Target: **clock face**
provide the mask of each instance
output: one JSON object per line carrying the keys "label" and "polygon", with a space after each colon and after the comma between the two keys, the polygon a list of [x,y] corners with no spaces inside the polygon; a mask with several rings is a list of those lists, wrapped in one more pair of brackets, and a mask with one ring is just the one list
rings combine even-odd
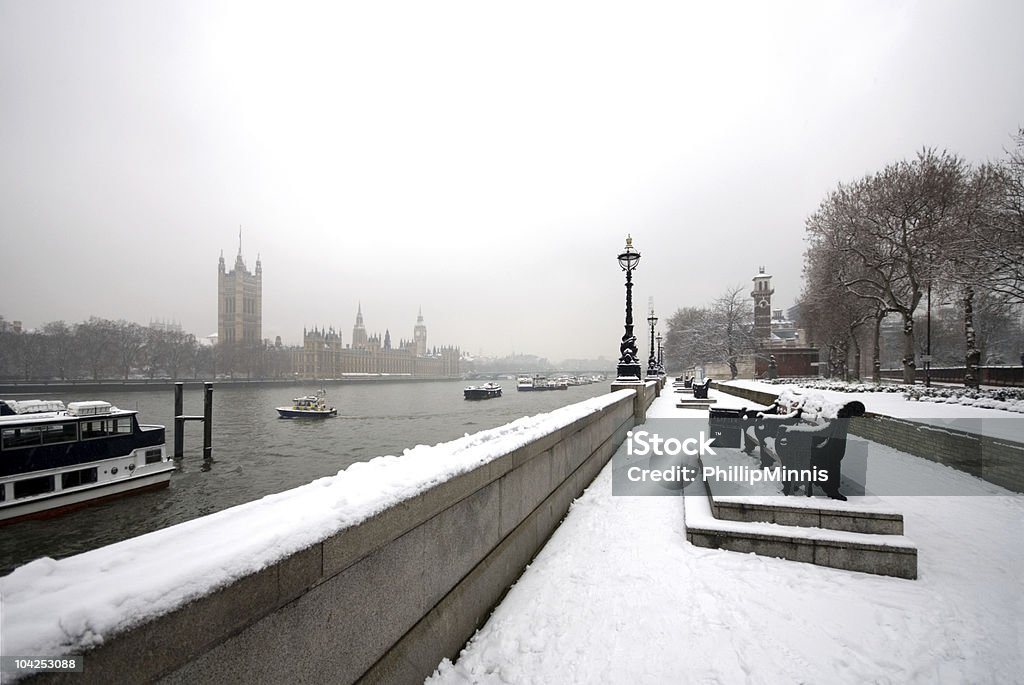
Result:
{"label": "clock face", "polygon": [[758,305],[759,308],[764,308],[768,307],[768,302],[767,300],[763,298],[759,300]]}

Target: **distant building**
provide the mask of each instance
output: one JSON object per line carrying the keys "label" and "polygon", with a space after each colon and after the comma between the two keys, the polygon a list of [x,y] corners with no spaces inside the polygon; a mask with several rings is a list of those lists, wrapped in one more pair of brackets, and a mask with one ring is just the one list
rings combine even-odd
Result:
{"label": "distant building", "polygon": [[176,333],[180,334],[184,332],[183,328],[180,323],[175,321],[154,320],[150,319],[149,328],[156,331],[168,333]]}
{"label": "distant building", "polygon": [[232,270],[227,272],[222,251],[219,261],[218,282],[218,328],[217,339],[219,343],[238,343],[255,344],[262,341],[262,266],[258,255],[255,265],[255,273],[249,273],[243,260],[240,231],[239,236],[239,250]]}
{"label": "distant building", "polygon": [[[351,347],[354,349],[366,349],[368,344],[368,339],[364,324],[361,308],[361,303],[359,303],[357,311],[356,320],[353,329]],[[340,345],[340,332],[338,338]]]}
{"label": "distant building", "polygon": [[427,334],[426,326],[424,324],[422,312],[422,308],[420,308],[418,314],[417,322],[414,328],[414,336],[415,354],[418,356],[425,356],[427,348],[426,346]]}
{"label": "distant building", "polygon": [[[781,309],[772,310],[771,298],[774,293],[770,277],[762,266],[753,278],[754,285],[751,294],[753,301],[753,330],[756,341],[756,348],[753,363],[755,377],[763,377],[776,374],[780,377],[817,376],[818,368],[820,353],[818,348],[807,344],[805,332],[786,319]],[[771,359],[775,359],[776,368],[769,374]]]}
{"label": "distant building", "polygon": [[0,332],[21,333],[23,332],[22,323],[21,321],[6,321],[3,316],[0,316]]}
{"label": "distant building", "polygon": [[774,290],[771,286],[771,276],[765,273],[765,268],[761,266],[758,273],[753,279],[754,285],[751,295],[754,301],[754,317],[753,332],[758,344],[764,344],[769,342],[771,338],[771,300]]}
{"label": "distant building", "polygon": [[294,353],[293,363],[296,374],[303,379],[320,379],[339,378],[345,375],[404,375],[412,377],[460,377],[460,348],[447,346],[430,350],[426,348],[427,334],[421,311],[418,317],[413,340],[400,340],[397,346],[393,346],[389,329],[384,332],[383,340],[379,334],[367,335],[360,303],[350,345],[344,345],[340,331],[333,328],[316,328],[304,330],[302,348]]}

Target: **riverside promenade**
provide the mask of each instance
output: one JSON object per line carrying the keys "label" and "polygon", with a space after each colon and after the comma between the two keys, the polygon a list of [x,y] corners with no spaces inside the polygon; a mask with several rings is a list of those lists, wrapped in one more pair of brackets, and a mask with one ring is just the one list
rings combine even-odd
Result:
{"label": "riverside promenade", "polygon": [[[659,496],[613,496],[611,473],[645,461],[625,454],[624,438],[645,411],[647,428],[677,419],[706,423],[707,411],[679,410],[670,387],[656,400],[650,384],[642,398],[631,390],[613,393],[436,446],[422,446],[350,467],[337,475],[177,526],[57,561],[41,558],[0,579],[0,635],[4,654],[25,656],[85,654],[85,671],[30,678],[30,682],[104,683],[111,682],[423,682],[489,683],[866,682],[1012,682],[1022,668],[1020,528],[1024,513],[1021,496],[952,468],[875,444],[869,456],[900,477],[954,486],[956,496],[881,496],[901,513],[919,555],[917,580],[906,580],[700,547],[687,543],[684,498],[670,491]],[[719,405],[738,402],[712,390]],[[4,683],[21,679],[5,672]]]}
{"label": "riverside promenade", "polygon": [[[626,456],[624,444],[586,492],[454,664],[445,661],[428,681],[431,685],[463,683],[1015,683],[1024,669],[1024,546],[1021,542],[1024,497],[965,473],[873,443],[869,456],[903,477],[957,488],[957,496],[888,496],[881,499],[903,512],[907,535],[919,549],[918,579],[910,580],[839,570],[779,559],[697,547],[687,543],[683,496],[666,492],[664,496],[613,496],[612,469],[639,461]],[[648,419],[706,418],[707,412],[675,408],[676,396],[668,388],[648,410]],[[712,391],[720,406],[750,406],[750,402]]]}

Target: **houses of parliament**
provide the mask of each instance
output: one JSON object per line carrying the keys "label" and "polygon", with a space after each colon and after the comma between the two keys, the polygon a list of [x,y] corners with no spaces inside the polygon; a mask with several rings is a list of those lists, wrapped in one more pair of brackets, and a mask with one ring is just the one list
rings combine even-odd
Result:
{"label": "houses of parliament", "polygon": [[[387,375],[442,378],[460,376],[460,348],[452,346],[428,348],[427,329],[420,309],[411,340],[401,339],[397,345],[393,344],[390,331],[386,329],[383,338],[379,334],[367,335],[360,303],[350,342],[343,344],[341,332],[334,329],[303,329],[303,345],[292,352],[292,368],[295,376],[304,379],[329,379],[352,375]],[[248,272],[242,256],[240,235],[238,252],[233,269],[228,273],[222,253],[220,257],[218,279],[218,343],[259,344],[262,340],[262,263],[257,257],[254,273]]]}
{"label": "houses of parliament", "polygon": [[302,350],[296,350],[293,366],[299,376],[306,379],[319,379],[338,378],[344,375],[362,374],[371,375],[378,374],[423,377],[460,377],[459,362],[461,353],[458,347],[444,346],[431,349],[427,348],[427,330],[420,310],[411,340],[400,340],[397,345],[393,344],[390,331],[386,330],[382,340],[379,334],[368,336],[364,323],[360,304],[349,345],[343,344],[341,333],[333,328],[304,330]]}

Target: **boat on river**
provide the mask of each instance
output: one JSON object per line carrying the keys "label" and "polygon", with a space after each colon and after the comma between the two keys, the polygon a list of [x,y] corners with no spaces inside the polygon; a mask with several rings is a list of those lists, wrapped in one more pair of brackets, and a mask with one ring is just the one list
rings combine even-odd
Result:
{"label": "boat on river", "polygon": [[502,391],[502,387],[498,384],[492,382],[488,382],[482,386],[469,386],[464,389],[464,399],[469,400],[480,400],[501,397]]}
{"label": "boat on river", "polygon": [[565,390],[568,388],[568,382],[561,380],[550,380],[542,375],[535,375],[533,376],[520,376],[517,381],[517,391],[534,391]]}
{"label": "boat on river", "polygon": [[310,395],[294,398],[290,407],[276,407],[281,418],[325,418],[337,416],[337,408],[327,403],[325,390],[321,389],[314,395]]}
{"label": "boat on river", "polygon": [[52,400],[0,400],[0,525],[31,518],[55,515],[88,504],[126,494],[167,486],[176,465],[166,457],[165,426],[139,424],[136,411],[120,409],[104,401],[63,402]]}

